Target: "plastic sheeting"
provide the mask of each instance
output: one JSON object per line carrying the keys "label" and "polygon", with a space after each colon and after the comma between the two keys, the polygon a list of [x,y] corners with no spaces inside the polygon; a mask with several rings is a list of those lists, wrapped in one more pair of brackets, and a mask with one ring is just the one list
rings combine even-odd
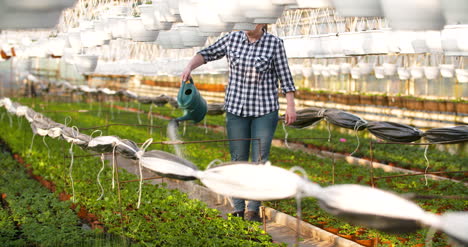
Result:
{"label": "plastic sheeting", "polygon": [[375,136],[386,141],[395,142],[411,142],[419,140],[423,135],[422,131],[414,127],[407,125],[398,123],[383,121],[378,121],[376,122],[372,122],[368,123],[367,129]]}
{"label": "plastic sheeting", "polygon": [[152,150],[144,153],[141,159],[142,166],[147,168],[153,171],[159,175],[165,177],[172,178],[185,181],[192,180],[196,180],[195,173],[198,169],[196,165],[189,161],[170,153],[158,150]]}
{"label": "plastic sheeting", "polygon": [[464,125],[462,126],[458,126],[442,128],[436,128],[428,130],[424,133],[424,137],[430,142],[435,143],[441,142],[448,143],[455,143],[459,142],[468,141],[468,126]]}
{"label": "plastic sheeting", "polygon": [[[297,128],[304,128],[313,125],[317,123],[324,118],[323,113],[326,110],[324,109],[312,107],[296,111],[296,121],[288,126],[290,127]],[[284,115],[280,116],[280,120],[284,120]]]}
{"label": "plastic sheeting", "polygon": [[207,105],[207,115],[220,115],[224,114],[225,110],[224,109],[224,103],[212,103]]}
{"label": "plastic sheeting", "polygon": [[345,128],[355,130],[363,130],[365,129],[367,125],[367,121],[358,116],[344,111],[333,109],[327,109],[324,114],[326,121],[327,121],[334,125]]}

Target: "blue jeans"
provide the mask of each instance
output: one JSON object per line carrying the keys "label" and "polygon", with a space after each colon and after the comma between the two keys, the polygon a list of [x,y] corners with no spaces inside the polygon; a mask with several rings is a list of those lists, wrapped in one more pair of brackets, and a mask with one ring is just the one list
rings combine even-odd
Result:
{"label": "blue jeans", "polygon": [[[258,140],[231,140],[229,143],[230,152],[232,161],[248,161],[251,153],[251,162],[264,162],[268,160],[273,136],[276,129],[279,117],[278,116],[278,111],[275,111],[259,117],[242,117],[226,112],[227,128],[228,139],[260,139]],[[235,212],[244,212],[245,208],[245,200],[238,198],[232,198]],[[258,212],[261,202],[259,201],[249,201],[247,206],[248,210]]]}

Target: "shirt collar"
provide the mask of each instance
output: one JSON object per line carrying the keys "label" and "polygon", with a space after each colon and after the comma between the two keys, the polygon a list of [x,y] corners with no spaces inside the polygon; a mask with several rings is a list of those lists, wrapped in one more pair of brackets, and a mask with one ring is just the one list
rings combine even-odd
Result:
{"label": "shirt collar", "polygon": [[[250,42],[248,40],[248,39],[247,35],[245,31],[242,31],[242,41]],[[266,35],[267,33],[268,32],[263,32],[263,34],[260,39],[253,43],[252,44],[258,43],[262,41]]]}

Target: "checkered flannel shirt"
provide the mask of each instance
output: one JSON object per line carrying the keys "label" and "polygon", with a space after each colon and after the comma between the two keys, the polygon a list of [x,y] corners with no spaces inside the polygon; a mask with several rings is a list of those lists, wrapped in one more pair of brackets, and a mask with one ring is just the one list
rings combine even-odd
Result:
{"label": "checkered flannel shirt", "polygon": [[235,115],[245,117],[258,117],[279,109],[278,94],[278,79],[281,83],[281,88],[283,93],[296,91],[288,63],[282,39],[268,33],[264,33],[260,39],[253,43],[249,42],[246,34],[242,31],[227,34],[208,47],[197,52],[204,57],[205,62],[216,60],[226,56],[229,64],[229,81],[225,96],[225,110]]}

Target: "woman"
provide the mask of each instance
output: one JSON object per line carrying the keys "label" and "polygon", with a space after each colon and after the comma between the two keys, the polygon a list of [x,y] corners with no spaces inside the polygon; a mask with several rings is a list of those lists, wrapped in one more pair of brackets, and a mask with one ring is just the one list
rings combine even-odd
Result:
{"label": "woman", "polygon": [[[248,161],[251,152],[251,162],[264,162],[268,160],[273,135],[277,126],[279,105],[278,98],[278,79],[281,83],[281,88],[286,97],[287,105],[285,116],[285,124],[292,124],[296,119],[294,96],[295,88],[292,76],[290,72],[283,42],[280,38],[266,32],[266,24],[258,24],[254,30],[233,32],[224,36],[208,47],[200,51],[193,57],[184,70],[181,76],[183,83],[190,78],[191,71],[203,64],[226,56],[229,64],[229,79],[225,97],[225,104],[228,138],[234,140],[229,142],[231,161]],[[260,221],[259,213],[260,201],[251,201],[247,205],[248,209],[245,218],[252,221]],[[244,218],[245,200],[238,198],[233,198],[235,212],[232,214]],[[240,141],[235,141],[237,139],[245,139]]]}

